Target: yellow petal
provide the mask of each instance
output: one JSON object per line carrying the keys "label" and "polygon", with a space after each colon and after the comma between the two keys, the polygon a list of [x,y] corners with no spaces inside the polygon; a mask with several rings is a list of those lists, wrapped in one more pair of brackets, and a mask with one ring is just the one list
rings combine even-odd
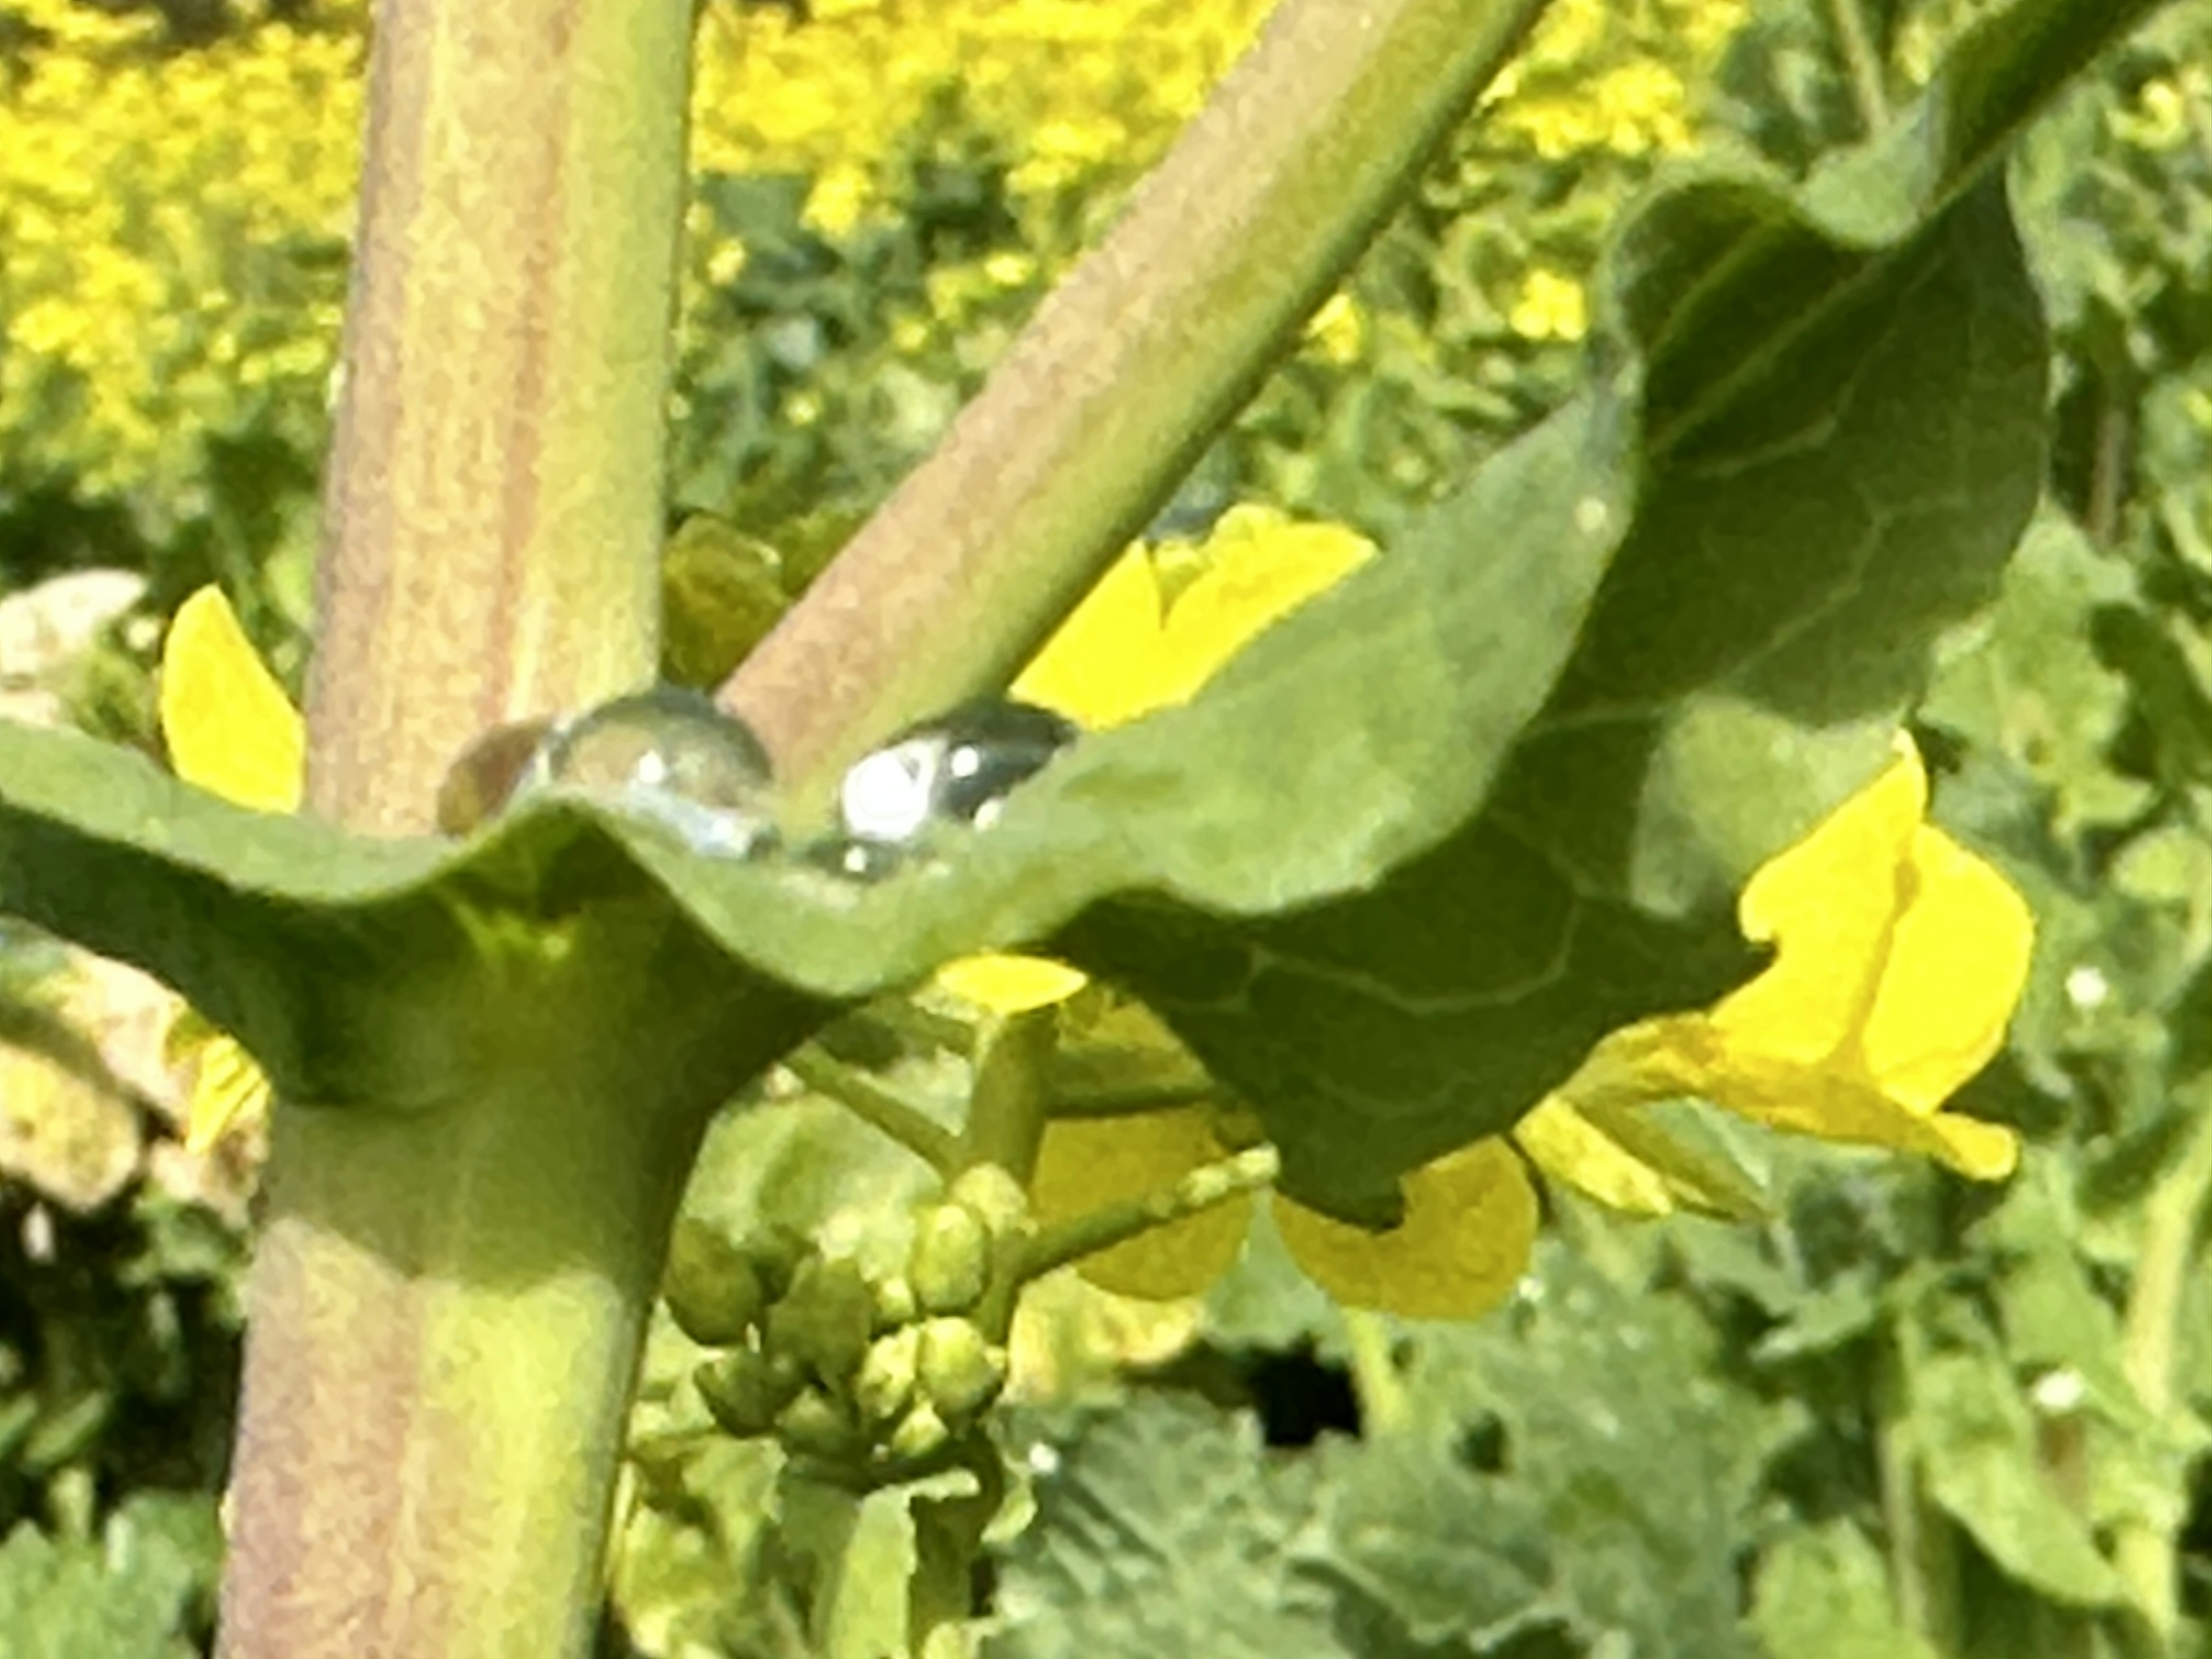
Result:
{"label": "yellow petal", "polygon": [[1276,1194],[1273,1215],[1286,1245],[1307,1275],[1343,1305],[1382,1310],[1416,1318],[1465,1319],[1477,1316],[1504,1301],[1525,1272],[1539,1219],[1537,1199],[1516,1155],[1504,1140],[1488,1139],[1438,1160],[1404,1178],[1405,1214],[1398,1227],[1379,1233],[1334,1220]]}
{"label": "yellow petal", "polygon": [[182,779],[241,805],[271,812],[293,812],[300,803],[304,770],[304,732],[301,720],[252,647],[221,591],[210,586],[193,593],[177,611],[165,642],[161,677],[159,716],[172,764]]}
{"label": "yellow petal", "polygon": [[1676,1206],[1666,1180],[1656,1170],[1638,1160],[1574,1109],[1567,1100],[1555,1093],[1523,1117],[1512,1131],[1514,1139],[1543,1172],[1614,1209],[1635,1215],[1656,1216],[1672,1213]]}
{"label": "yellow petal", "polygon": [[1929,1115],[1987,1064],[2002,1046],[2008,1023],[2026,984],[2034,939],[2033,918],[2023,897],[2000,872],[1937,830],[1923,828],[1912,842],[1911,897],[1898,922],[1888,962],[1863,1042],[1865,1066],[1887,1095],[1909,1109]]}
{"label": "yellow petal", "polygon": [[1267,509],[1241,508],[1224,516],[1206,546],[1212,562],[1179,597],[1166,616],[1161,702],[1185,701],[1250,641],[1281,618],[1332,586],[1374,555],[1373,544],[1342,526],[1322,524],[1299,525]]}
{"label": "yellow petal", "polygon": [[219,1029],[189,1006],[179,1004],[165,1033],[162,1046],[163,1064],[175,1069],[196,1057],[200,1050],[222,1035]]}
{"label": "yellow petal", "polygon": [[1644,1021],[1609,1036],[1559,1093],[1571,1102],[1597,1101],[1608,1111],[1666,1099],[1697,1097],[1778,1129],[1846,1143],[1885,1146],[1933,1157],[1973,1179],[2000,1179],[2009,1174],[2017,1159],[2017,1141],[2011,1131],[1952,1113],[1923,1111],[1893,1097],[1863,1068],[1841,1061],[1809,1065],[1763,1053],[1705,1016],[1691,1013]]}
{"label": "yellow petal", "polygon": [[1895,763],[1798,842],[1760,868],[1746,887],[1739,906],[1740,924],[1748,939],[1777,946],[1778,958],[1758,978],[1723,1001],[1715,1011],[1715,1023],[1726,1035],[1754,1042],[1759,1053],[1810,1065],[1821,1063],[1853,1039],[1870,1014],[1909,884],[1909,856],[1926,806],[1928,784],[1917,752],[1906,743]]}
{"label": "yellow petal", "polygon": [[1158,583],[1151,562],[1141,548],[1132,548],[1110,568],[1011,688],[1014,698],[1055,710],[1084,728],[1096,731],[1127,722],[1160,706],[1157,676],[1161,648],[1162,609]]}
{"label": "yellow petal", "polygon": [[1864,1075],[1775,1062],[1754,1054],[1729,1054],[1704,1092],[1714,1103],[1778,1129],[1843,1142],[1888,1147],[1930,1156],[1974,1180],[1999,1180],[2009,1175],[2018,1162],[2018,1138],[2008,1129],[1948,1112],[1922,1112],[1902,1104]]}
{"label": "yellow petal", "polygon": [[[1195,1107],[1107,1119],[1055,1120],[1047,1126],[1031,1188],[1032,1214],[1041,1226],[1082,1214],[1108,1204],[1139,1199],[1171,1186],[1191,1170],[1226,1156],[1212,1133],[1206,1109]],[[1090,1256],[1078,1264],[1078,1272],[1091,1283],[1117,1294],[1154,1301],[1202,1294],[1235,1263],[1253,1214],[1249,1198],[1237,1198]]]}
{"label": "yellow petal", "polygon": [[1823,1138],[1921,1152],[1978,1179],[2002,1179],[2018,1159],[2013,1133],[1939,1109],[1996,1054],[2025,983],[2034,933],[2027,904],[1998,871],[1921,820],[1927,803],[1926,777],[1910,741],[1901,738],[1899,763],[1753,878],[1740,907],[1745,933],[1778,945],[1777,959],[1752,983],[1723,1000],[1710,1016],[1680,1015],[1643,1022],[1606,1038],[1559,1093],[1574,1104],[1613,1111],[1668,1097],[1698,1097],[1774,1127]]}
{"label": "yellow petal", "polygon": [[988,955],[960,959],[944,966],[936,976],[939,987],[971,1003],[1000,1014],[1018,1014],[1052,1006],[1071,998],[1089,981],[1080,970],[1043,958],[1011,955]]}
{"label": "yellow petal", "polygon": [[242,1046],[228,1036],[216,1036],[202,1048],[188,1111],[185,1145],[189,1151],[202,1154],[214,1148],[234,1128],[266,1117],[270,1091],[266,1079]]}

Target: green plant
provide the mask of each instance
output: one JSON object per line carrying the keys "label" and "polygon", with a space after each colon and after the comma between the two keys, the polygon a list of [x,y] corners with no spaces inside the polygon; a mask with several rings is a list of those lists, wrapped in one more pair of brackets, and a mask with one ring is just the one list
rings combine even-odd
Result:
{"label": "green plant", "polygon": [[[33,920],[156,967],[255,1052],[279,1091],[270,1216],[257,1264],[224,1643],[234,1654],[574,1652],[586,1639],[625,1396],[682,1178],[717,1103],[849,1005],[975,951],[1036,943],[1148,1001],[1249,1116],[1221,1123],[1228,1159],[1157,1204],[1058,1235],[1023,1213],[1053,1097],[1049,1011],[1008,1012],[984,1027],[958,1139],[892,1099],[875,1110],[951,1178],[904,1273],[912,1297],[807,1249],[686,1245],[677,1290],[695,1333],[742,1340],[702,1386],[722,1421],[813,1460],[781,1492],[781,1577],[816,1646],[855,1653],[963,1642],[971,1565],[1004,1498],[1005,1467],[973,1431],[998,1382],[1012,1297],[1031,1269],[1273,1181],[1352,1256],[1416,1232],[1423,1196],[1558,1088],[1595,1110],[1695,1091],[1834,1134],[1923,1144],[1994,1174],[2013,1143],[1937,1108],[1994,1041],[1983,994],[1948,1051],[1940,1018],[1887,1051],[1881,995],[1923,900],[1974,860],[1926,825],[1917,759],[1888,760],[1938,635],[1990,598],[2040,489],[2048,348],[1994,169],[2012,136],[2148,7],[2023,0],[1960,41],[1914,116],[1796,187],[1734,169],[1660,191],[1621,225],[1595,291],[1589,384],[1352,579],[1265,635],[1190,702],[1084,740],[942,864],[855,889],[786,862],[714,860],[604,800],[532,799],[456,848],[424,838],[441,775],[486,724],[594,704],[647,677],[659,549],[654,421],[670,277],[635,252],[675,225],[685,9],[583,5],[557,38],[519,0],[450,33],[441,5],[394,6],[378,40],[393,122],[454,123],[473,143],[377,150],[308,712],[307,820],[247,814],[63,735],[0,737],[0,899]],[[846,762],[909,719],[1007,682],[1205,448],[1540,8],[1406,2],[1365,18],[1295,3],[1096,258],[1046,306],[943,448],[848,545],[724,691],[772,750],[799,833]],[[1774,978],[1754,978],[1733,900],[1813,826],[1852,936],[1822,980],[1798,903],[1746,897],[1746,926],[1782,948]],[[1617,1111],[1605,1133],[1714,1208],[1729,1163]],[[1793,981],[1776,1024],[1730,1014]],[[1188,237],[1193,198],[1221,234]]]}

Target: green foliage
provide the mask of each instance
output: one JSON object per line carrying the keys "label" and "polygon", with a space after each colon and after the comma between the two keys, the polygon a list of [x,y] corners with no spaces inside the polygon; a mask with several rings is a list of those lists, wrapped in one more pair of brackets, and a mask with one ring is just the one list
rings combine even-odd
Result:
{"label": "green foliage", "polygon": [[214,1565],[220,1545],[211,1504],[204,1498],[136,1494],[108,1516],[97,1538],[56,1541],[28,1526],[20,1526],[0,1542],[0,1628],[9,1632],[10,1651],[25,1659],[193,1659],[197,1634],[208,1625]]}
{"label": "green foliage", "polygon": [[[1518,840],[1471,836],[1438,855],[1457,877],[1489,853],[1508,914],[1466,918],[1419,884],[1419,863],[1297,924],[1221,924],[1155,907],[1094,912],[1070,941],[1170,1006],[1230,981],[1255,943],[1315,972],[1381,978],[1377,1012],[1317,1052],[1278,1050],[1194,1003],[1185,1033],[1276,1115],[1268,1127],[1340,1200],[1511,1113],[1576,1046],[1575,1036],[1653,1002],[1700,997],[1742,970],[1722,909],[1735,876],[1872,763],[1844,714],[1882,716],[1911,699],[1936,627],[1985,594],[2040,476],[2041,357],[2009,232],[1949,145],[2006,121],[1903,118],[1872,160],[1820,174],[1823,159],[1869,125],[1832,37],[1832,6],[1758,7],[1723,76],[1723,117],[1800,192],[1738,163],[1645,201],[1595,289],[1601,361],[1623,372],[1622,405],[1570,412],[1484,473],[1457,520],[1409,532],[1422,499],[1555,405],[1573,376],[1568,341],[1518,336],[1504,321],[1531,249],[1578,275],[1643,163],[1541,166],[1470,143],[1369,263],[1357,284],[1365,354],[1352,370],[1309,353],[1211,459],[1174,509],[1193,520],[1255,479],[1278,499],[1395,532],[1365,590],[1294,626],[1180,722],[1099,746],[1010,817],[939,899],[871,895],[849,910],[776,878],[710,874],[635,827],[561,808],[509,827],[452,872],[429,848],[337,852],[311,828],[222,814],[82,750],[10,738],[0,774],[16,811],[0,859],[11,907],[63,913],[117,949],[149,924],[175,922],[165,962],[296,1085],[404,1091],[421,1079],[390,1036],[417,1013],[350,1004],[389,963],[436,958],[464,979],[495,956],[481,926],[520,914],[526,936],[588,896],[670,919],[688,972],[709,985],[729,952],[842,995],[1073,914],[1093,884],[1182,879],[1219,910],[1349,892],[1485,800]],[[2187,132],[2208,27],[2171,7],[2028,133],[2010,171],[2020,234],[2058,347],[2051,497],[2003,574],[1995,608],[1944,635],[1919,729],[1940,772],[1937,817],[2000,857],[2041,923],[2036,980],[2008,1056],[1977,1086],[1973,1109],[2030,1130],[2042,1150],[2002,1200],[1919,1172],[1751,1143],[1779,1213],[1756,1234],[1674,1220],[1633,1234],[1566,1205],[1553,1250],[1510,1315],[1473,1332],[1382,1327],[1382,1357],[1262,1260],[1218,1296],[1200,1351],[1265,1407],[1260,1347],[1350,1361],[1365,1419],[1359,1437],[1264,1449],[1255,1418],[1162,1380],[1099,1409],[1017,1417],[1006,1449],[1034,1480],[1033,1515],[1017,1493],[993,1534],[997,1587],[986,1652],[1437,1655],[1765,1654],[1772,1659],[2194,1650],[2207,1620],[2203,1415],[2212,1410],[2212,1294],[2196,1220],[2204,1212],[2202,1074],[2212,1053],[2212,453],[2200,299],[2208,199],[2205,156]],[[776,541],[781,557],[672,555],[671,592],[733,618],[671,635],[680,678],[705,681],[927,445],[1032,297],[1040,276],[987,261],[1031,251],[1005,158],[948,112],[917,139],[906,213],[833,235],[808,222],[806,182],[717,179],[709,214],[747,258],[696,314],[678,443],[680,495]],[[633,1640],[653,1655],[822,1653],[866,1659],[939,1623],[927,1564],[977,1529],[971,1470],[852,1498],[793,1474],[780,1447],[702,1437],[708,1410],[691,1375],[707,1356],[664,1328],[640,1413],[617,1598]],[[88,1256],[71,1295],[42,1303],[40,1351],[94,1356],[0,1388],[0,1477],[21,1526],[0,1547],[0,1625],[35,1654],[179,1653],[203,1620],[214,1551],[204,1498],[125,1501],[157,1462],[148,1375],[176,1382],[158,1291],[174,1274]],[[1474,635],[1425,659],[1379,633],[1419,705],[1447,678],[1502,747],[1545,702],[1548,720],[1486,798],[1484,757],[1436,763],[1443,724],[1360,731],[1324,704],[1351,618],[1433,581],[1471,617],[1529,604],[1523,569],[1602,580],[1565,678]],[[717,1237],[778,1226],[841,1239],[874,1282],[908,1261],[896,1220],[926,1183],[831,1105],[804,1100],[725,1120],[693,1199]],[[1544,894],[1569,884],[1632,923],[1585,938],[1603,969],[1540,1052],[1527,1004],[1435,1047],[1395,1010],[1464,971],[1407,919],[1496,930],[1480,942],[1492,978],[1558,937]],[[1124,781],[1217,803],[1224,753],[1263,730],[1363,770],[1341,789],[1226,791],[1220,810],[1116,867],[1069,801]],[[1967,8],[1868,5],[1899,105]],[[239,546],[290,545],[305,532],[296,455],[240,495]],[[1582,573],[1543,564],[1583,501],[1635,509],[1626,545]],[[1468,1070],[1498,1103],[1388,1123],[1345,1113]],[[2117,27],[2110,9],[2037,4],[2057,27],[2015,30],[2054,83],[2075,52],[2069,29]],[[159,823],[159,866],[90,860],[70,826]],[[1362,787],[1420,753],[1437,795],[1425,804]],[[1594,737],[1564,717],[1648,698],[1661,712]],[[83,514],[15,497],[17,546]],[[1797,787],[1745,757],[1779,733],[1800,743]],[[1791,616],[1849,565],[1865,605]],[[1717,248],[1739,232],[1759,262],[1709,288]],[[1340,984],[1279,1011],[1350,1012]],[[428,1027],[447,1033],[487,1016],[465,996]],[[820,1017],[811,1000],[775,1005],[784,1033]],[[933,1110],[957,1122],[959,1089],[927,1078]],[[939,331],[921,348],[896,320],[927,313]],[[1784,641],[1763,663],[1736,659],[1747,640]]]}
{"label": "green foliage", "polygon": [[[635,894],[673,896],[696,941],[827,996],[874,991],[953,956],[1043,933],[1116,890],[1169,893],[1179,902],[1096,909],[1068,938],[1075,957],[1144,991],[1223,1080],[1260,1104],[1293,1192],[1341,1211],[1387,1211],[1398,1174],[1513,1121],[1605,1031],[1655,1009],[1706,1000],[1741,972],[1729,899],[1738,882],[1870,771],[1933,634],[1985,591],[2033,499],[2043,351],[2004,222],[1988,198],[1960,195],[1990,155],[1971,136],[2016,125],[2053,93],[2074,60],[2000,31],[1970,68],[2012,103],[1984,109],[1971,75],[1932,94],[1923,138],[1826,174],[1800,210],[1753,181],[1686,184],[1629,222],[1604,291],[1640,402],[1613,410],[1607,384],[1502,455],[1404,546],[1261,641],[1195,704],[1090,742],[1022,798],[991,837],[932,879],[817,896],[777,867],[727,869],[568,805],[526,810],[456,862],[428,846],[347,848],[325,830],[222,809],[66,739],[10,733],[9,901],[28,915],[161,970],[259,1053],[278,1086],[301,1097],[425,1100],[467,1086],[450,1072],[363,1079],[446,1046],[377,1042],[378,1016],[328,1012],[386,1002],[400,964],[434,957],[471,975],[468,890],[525,895],[518,917],[558,914],[581,859]],[[1448,889],[1485,957],[1417,944]],[[228,914],[218,957],[174,923],[186,893]],[[1290,921],[1212,920],[1358,892],[1401,865],[1389,885]],[[703,1001],[763,995],[726,971],[694,988]],[[1788,757],[1752,776],[1740,762],[1750,731]],[[1345,977],[1387,962],[1392,994],[1354,996]],[[483,1018],[452,994],[409,1018]],[[1501,550],[1477,565],[1457,556],[1469,541]],[[1255,952],[1282,966],[1250,979]]]}

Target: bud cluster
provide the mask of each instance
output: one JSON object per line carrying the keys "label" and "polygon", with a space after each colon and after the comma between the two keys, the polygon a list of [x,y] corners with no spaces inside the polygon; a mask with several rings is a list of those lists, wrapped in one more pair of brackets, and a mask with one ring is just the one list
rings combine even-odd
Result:
{"label": "bud cluster", "polygon": [[986,1165],[967,1172],[917,1214],[905,1272],[871,1281],[852,1261],[823,1257],[810,1242],[781,1229],[738,1243],[695,1220],[681,1222],[672,1247],[664,1292],[677,1325],[698,1343],[722,1350],[695,1374],[702,1399],[720,1427],[737,1437],[776,1437],[791,1453],[843,1466],[868,1480],[895,1480],[939,1459],[975,1431],[1006,1383],[1008,1356],[979,1316],[1005,1268],[1008,1246],[1028,1227],[1025,1195],[1007,1173]]}

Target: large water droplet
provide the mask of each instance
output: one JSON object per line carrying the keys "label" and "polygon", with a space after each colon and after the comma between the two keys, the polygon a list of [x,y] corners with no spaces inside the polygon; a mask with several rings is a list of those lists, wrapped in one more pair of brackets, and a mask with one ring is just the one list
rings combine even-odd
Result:
{"label": "large water droplet", "polygon": [[904,847],[926,842],[936,830],[988,827],[1012,791],[1036,774],[1078,735],[1074,726],[1050,710],[1009,701],[974,703],[915,726],[859,761],[848,772],[841,787],[840,810],[845,833],[855,841]]}
{"label": "large water droplet", "polygon": [[569,791],[659,821],[700,850],[740,858],[764,852],[774,843],[769,759],[755,734],[701,694],[669,686],[612,700],[555,729],[542,745],[527,781],[527,788]]}

